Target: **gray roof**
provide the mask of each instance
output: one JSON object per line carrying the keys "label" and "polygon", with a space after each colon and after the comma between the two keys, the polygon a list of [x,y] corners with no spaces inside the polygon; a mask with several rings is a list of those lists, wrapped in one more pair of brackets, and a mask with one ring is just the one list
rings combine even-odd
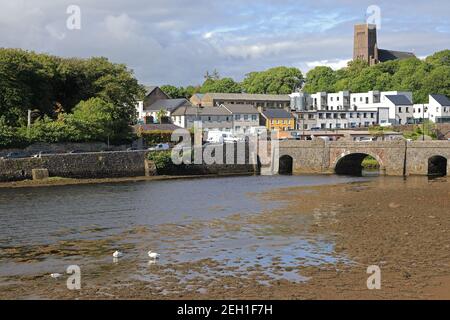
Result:
{"label": "gray roof", "polygon": [[151,111],[158,111],[162,109],[168,111],[172,112],[181,106],[188,104],[190,105],[189,101],[183,98],[181,99],[164,99],[158,100],[144,110]]}
{"label": "gray roof", "polygon": [[412,102],[404,95],[387,95],[386,98],[390,100],[390,101],[396,105],[412,105]]}
{"label": "gray roof", "polygon": [[158,89],[158,86],[144,86],[146,91],[146,95],[148,95],[153,92],[157,87]]}
{"label": "gray roof", "polygon": [[432,94],[434,95],[430,95],[433,99],[437,101],[441,106],[450,106],[450,100],[447,96],[438,94]]}
{"label": "gray roof", "polygon": [[172,113],[173,116],[192,115],[207,115],[205,116],[214,115],[222,115],[226,116],[231,115],[231,112],[226,109],[222,107],[181,107],[176,110],[176,111]]}
{"label": "gray roof", "polygon": [[269,118],[283,118],[288,119],[293,118],[292,114],[283,109],[268,109],[262,112],[262,113],[264,117]]}
{"label": "gray roof", "polygon": [[251,105],[241,104],[225,104],[222,106],[231,112],[231,113],[236,114],[258,114],[259,112],[258,110]]}
{"label": "gray roof", "polygon": [[290,102],[290,98],[289,95],[262,94],[258,94],[236,93],[208,93],[204,95],[206,95],[210,96],[214,99],[219,100],[243,100],[243,101],[247,100],[254,101],[258,100],[263,101],[283,101]]}
{"label": "gray roof", "polygon": [[384,62],[394,60],[399,60],[403,59],[414,58],[416,57],[413,53],[407,52],[388,50],[378,49],[378,59],[380,62]]}

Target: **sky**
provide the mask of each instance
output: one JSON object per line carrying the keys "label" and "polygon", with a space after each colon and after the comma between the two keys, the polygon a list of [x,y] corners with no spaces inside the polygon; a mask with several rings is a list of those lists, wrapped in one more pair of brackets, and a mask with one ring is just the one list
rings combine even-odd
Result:
{"label": "sky", "polygon": [[[325,65],[335,68],[343,68],[352,57],[353,24],[371,21],[379,23],[378,42],[380,48],[404,51],[412,51],[419,57],[424,57],[438,51],[450,48],[450,1],[446,0],[387,0],[221,0],[25,0],[0,0],[0,47],[19,48],[68,57],[105,56],[114,62],[127,64],[142,84],[149,85],[171,84],[179,86],[202,84],[205,72],[216,69],[222,77],[231,77],[239,81],[249,72],[260,71],[277,66],[297,67],[304,73],[318,65]],[[80,12],[68,10],[71,5],[76,5]],[[368,10],[371,5],[376,5],[380,12]]]}

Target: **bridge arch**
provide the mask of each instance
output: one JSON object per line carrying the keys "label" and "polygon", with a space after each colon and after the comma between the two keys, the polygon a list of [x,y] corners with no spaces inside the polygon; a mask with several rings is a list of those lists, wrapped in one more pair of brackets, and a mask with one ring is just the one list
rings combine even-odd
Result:
{"label": "bridge arch", "polygon": [[448,174],[447,170],[448,164],[448,159],[445,157],[441,155],[435,155],[428,158],[428,176],[447,176]]}
{"label": "bridge arch", "polygon": [[383,163],[380,157],[376,154],[369,152],[354,152],[348,151],[341,154],[335,161],[333,165],[334,172],[339,175],[350,175],[361,176],[363,173],[363,161],[369,156],[376,160],[379,166],[380,174],[384,169]]}
{"label": "bridge arch", "polygon": [[293,171],[293,167],[294,161],[292,156],[288,155],[284,155],[279,158],[279,174],[282,175],[292,175]]}

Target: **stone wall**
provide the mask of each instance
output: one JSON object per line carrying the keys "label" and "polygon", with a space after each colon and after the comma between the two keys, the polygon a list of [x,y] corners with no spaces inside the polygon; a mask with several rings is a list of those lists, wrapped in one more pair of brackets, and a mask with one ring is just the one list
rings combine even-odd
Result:
{"label": "stone wall", "polygon": [[23,149],[16,148],[6,149],[0,149],[0,157],[6,156],[9,152],[22,152],[27,154],[32,155],[36,154],[42,151],[49,151],[53,153],[64,153],[69,152],[73,150],[78,150],[86,152],[90,152],[111,151],[123,151],[127,149],[128,145],[114,146],[110,146],[108,147],[106,143],[98,142],[94,142],[90,143],[36,143],[29,146]]}
{"label": "stone wall", "polygon": [[312,173],[323,173],[329,165],[329,154],[326,148],[325,140],[319,139],[312,141],[305,141],[293,140],[280,142],[280,147],[279,156],[290,155],[293,159],[293,173],[301,174]]}
{"label": "stone wall", "polygon": [[437,156],[441,156],[447,159],[447,173],[450,173],[450,141],[417,141],[413,142],[409,142],[407,150],[406,175],[428,175],[428,162],[431,157]]}
{"label": "stone wall", "polygon": [[0,160],[0,181],[15,181],[27,179],[32,179],[32,169],[48,169],[49,177],[82,178],[102,178],[143,176],[146,174],[145,165],[145,161],[147,152],[143,151],[134,151],[128,152],[124,151],[122,152],[84,153],[76,154],[63,154],[47,156],[40,158],[12,159],[4,160]]}
{"label": "stone wall", "polygon": [[[448,167],[447,172],[450,172],[450,141],[424,141],[409,142],[401,140],[397,141],[365,142],[350,142],[344,141],[328,142],[316,140],[314,141],[288,141],[280,142],[279,157],[289,154],[293,159],[293,173],[334,173],[338,162],[342,160],[347,161],[347,163],[357,162],[364,157],[357,156],[365,154],[374,157],[379,163],[382,174],[393,176],[412,175],[428,175],[428,159],[434,156],[441,156],[447,159]],[[275,173],[279,171],[276,168]]]}

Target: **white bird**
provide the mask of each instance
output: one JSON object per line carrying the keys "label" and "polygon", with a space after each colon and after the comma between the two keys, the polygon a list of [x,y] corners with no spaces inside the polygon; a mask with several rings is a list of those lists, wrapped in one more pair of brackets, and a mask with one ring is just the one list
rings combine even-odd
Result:
{"label": "white bird", "polygon": [[50,274],[50,278],[51,277],[55,279],[62,277],[62,274],[58,273],[54,273]]}
{"label": "white bird", "polygon": [[114,258],[118,258],[123,256],[123,253],[119,251],[115,251],[113,254],[113,255]]}
{"label": "white bird", "polygon": [[149,257],[153,259],[156,259],[160,257],[160,254],[159,254],[155,252],[149,251],[148,254]]}

